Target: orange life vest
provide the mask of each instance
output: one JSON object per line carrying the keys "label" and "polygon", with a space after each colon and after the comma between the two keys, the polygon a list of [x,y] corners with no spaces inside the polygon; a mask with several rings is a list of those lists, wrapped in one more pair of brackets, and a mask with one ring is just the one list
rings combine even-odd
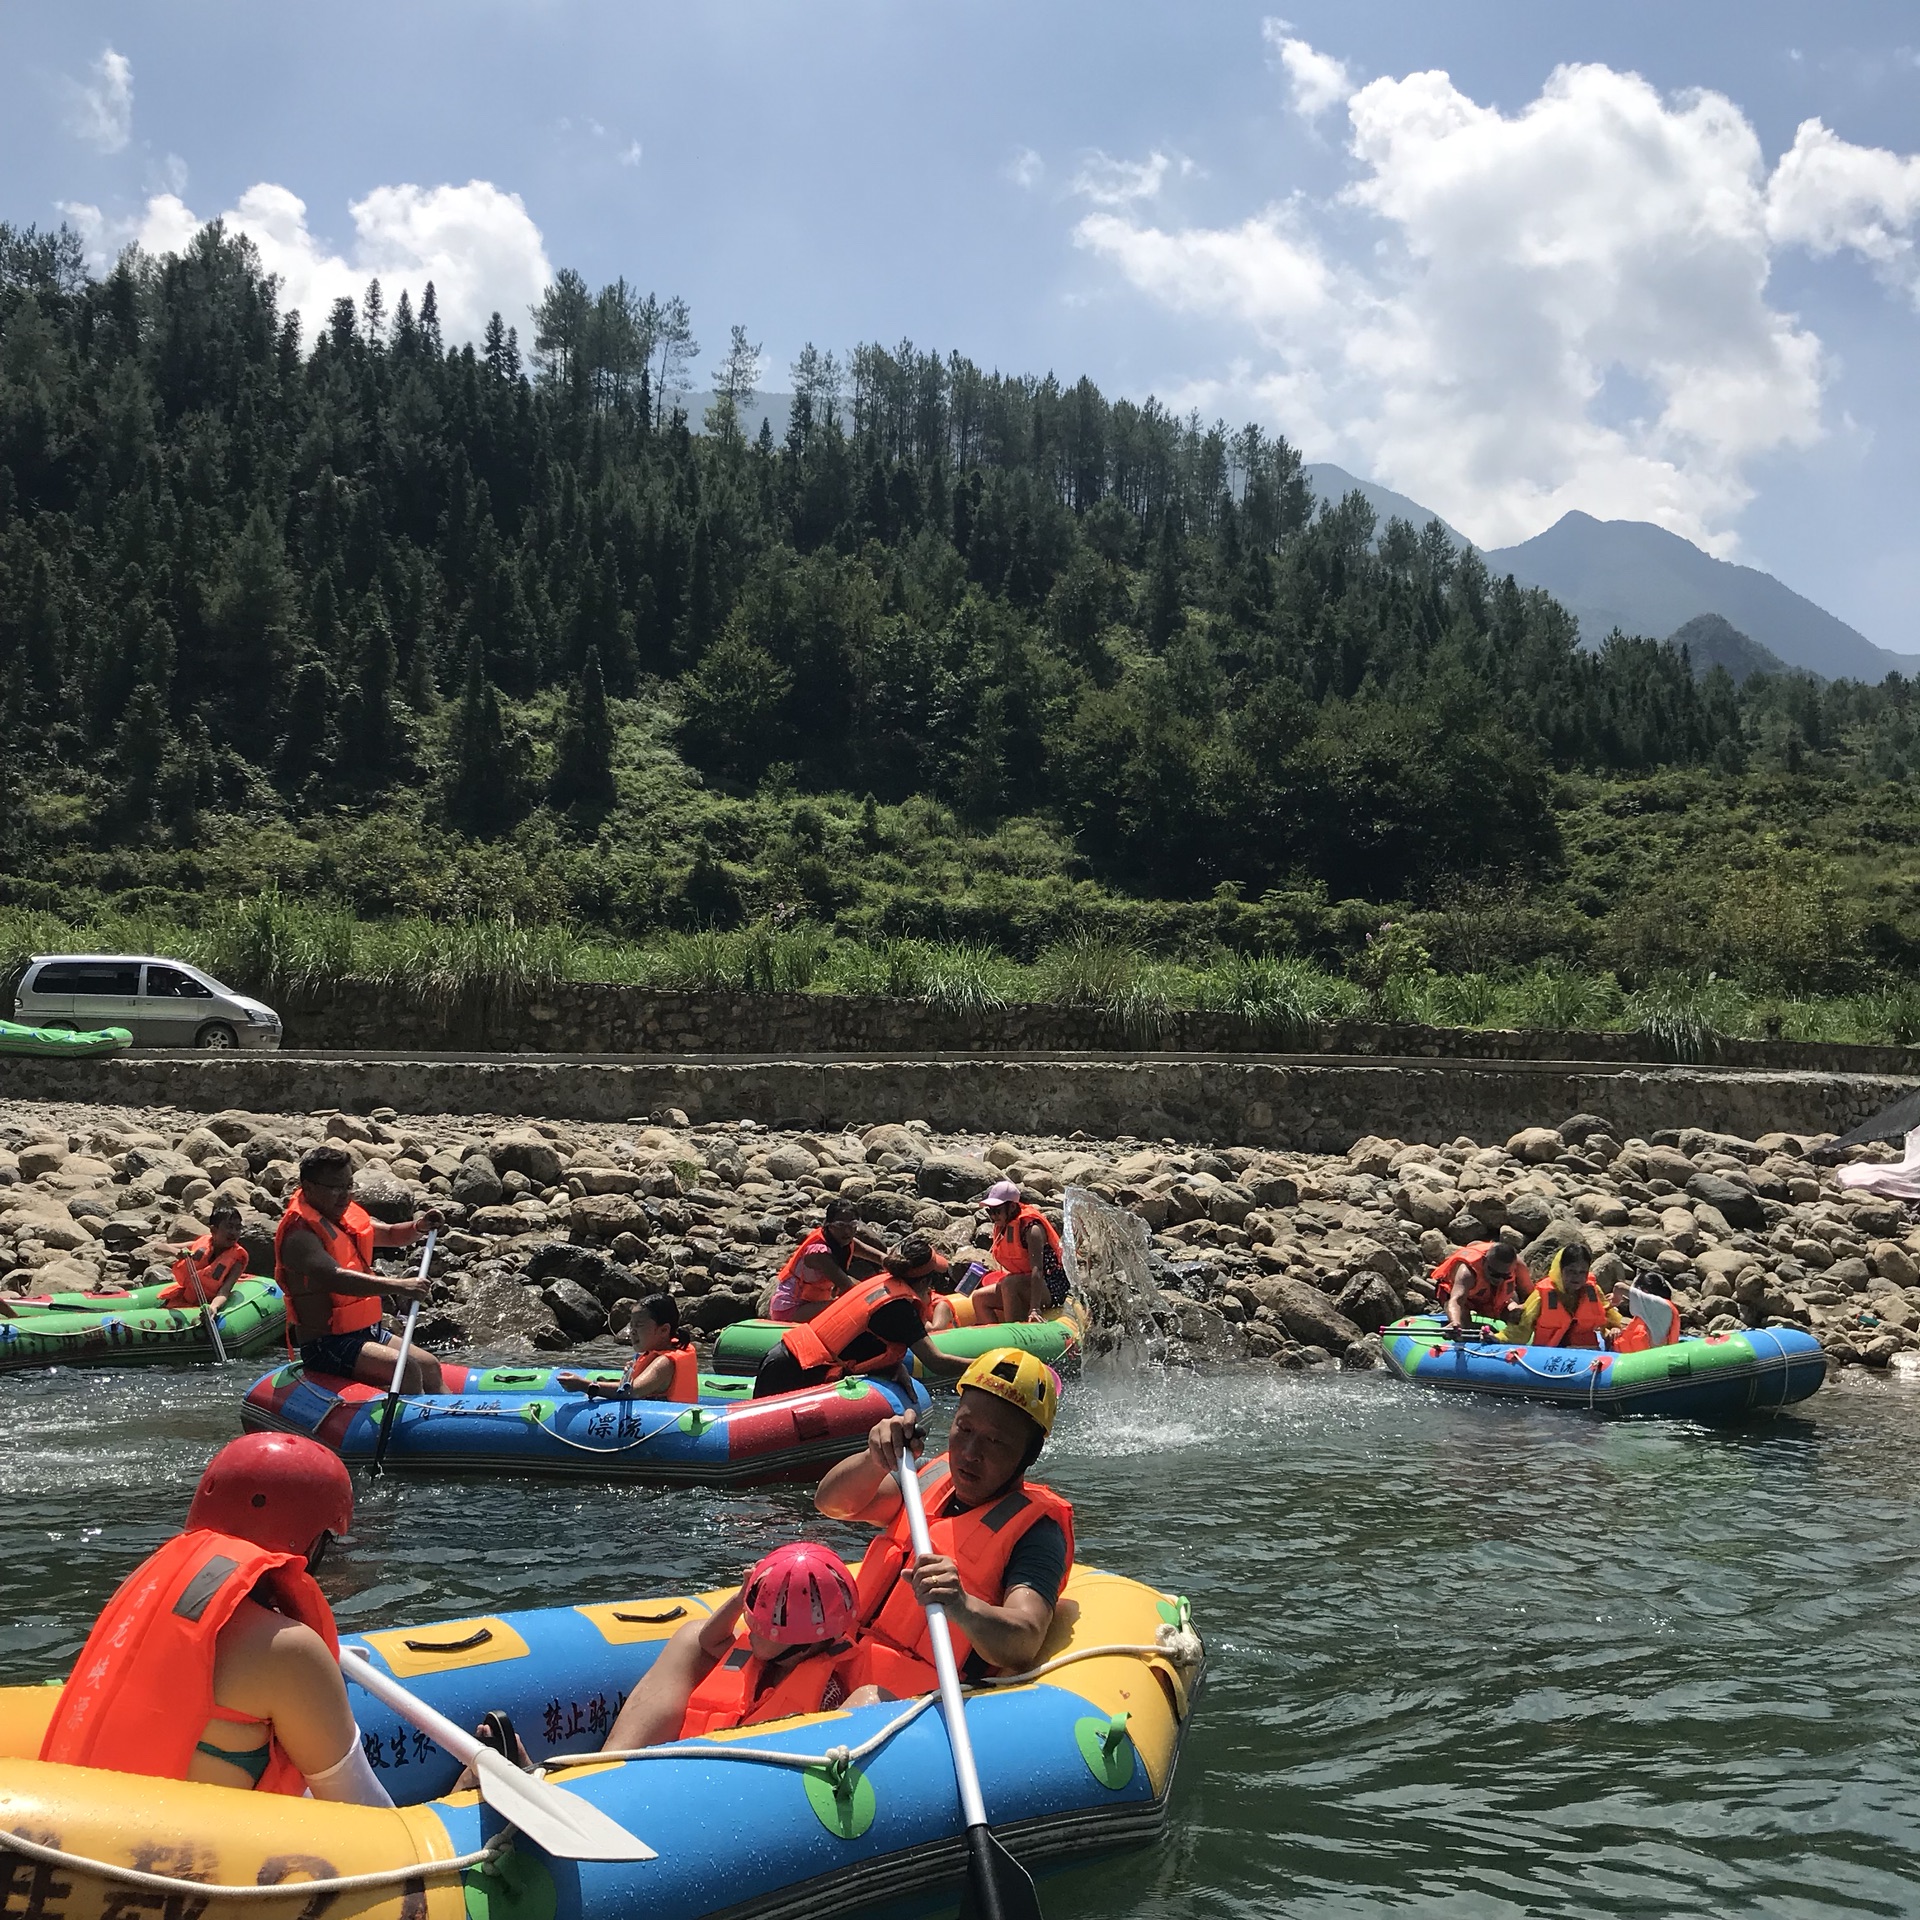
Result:
{"label": "orange life vest", "polygon": [[161,1291],[158,1304],[168,1307],[199,1307],[201,1296],[195,1292],[193,1268],[197,1265],[201,1290],[208,1302],[245,1274],[248,1256],[245,1249],[237,1244],[216,1255],[212,1251],[210,1234],[201,1236],[172,1267],[172,1282]]}
{"label": "orange life vest", "polygon": [[[903,1299],[919,1307],[920,1297],[911,1286],[891,1274],[881,1274],[842,1293],[813,1320],[788,1327],[781,1341],[802,1369],[825,1367],[839,1369],[840,1356],[861,1334],[869,1332],[872,1316],[890,1302]],[[905,1343],[888,1342],[880,1355],[856,1363],[863,1370],[882,1371],[898,1364],[910,1349]]]}
{"label": "orange life vest", "polygon": [[1651,1332],[1644,1320],[1636,1316],[1627,1320],[1625,1324],[1610,1336],[1609,1344],[1613,1351],[1622,1353],[1649,1350],[1652,1344]]}
{"label": "orange life vest", "polygon": [[1529,1343],[1538,1346],[1596,1348],[1603,1346],[1608,1302],[1595,1283],[1590,1279],[1583,1282],[1571,1312],[1563,1305],[1557,1289],[1542,1283],[1536,1296],[1542,1301]]}
{"label": "orange life vest", "polygon": [[853,1677],[854,1653],[844,1642],[831,1643],[790,1663],[765,1663],[753,1655],[743,1627],[731,1650],[692,1691],[677,1738],[691,1738],[710,1732],[834,1710],[862,1683]]}
{"label": "orange life vest", "polygon": [[1486,1272],[1486,1258],[1493,1247],[1501,1243],[1492,1240],[1473,1243],[1449,1253],[1431,1272],[1437,1302],[1446,1305],[1456,1284],[1465,1284],[1467,1311],[1490,1318],[1504,1315],[1523,1294],[1532,1277],[1526,1267],[1517,1257],[1507,1276],[1496,1282]]}
{"label": "orange life vest", "polygon": [[[331,1222],[309,1203],[300,1189],[296,1188],[275,1231],[275,1277],[288,1301],[287,1340],[290,1355],[301,1341],[377,1327],[384,1312],[379,1296],[322,1293],[290,1274],[285,1262],[284,1247],[288,1233],[299,1228],[314,1235],[337,1265],[350,1271],[373,1274],[374,1222],[359,1204],[350,1200],[339,1223]],[[325,1324],[315,1325],[319,1301],[328,1302]]]}
{"label": "orange life vest", "polygon": [[995,1223],[990,1256],[999,1272],[1016,1275],[1030,1274],[1034,1269],[1026,1239],[1027,1229],[1036,1224],[1042,1228],[1050,1253],[1064,1267],[1064,1255],[1059,1235],[1045,1215],[1038,1208],[1024,1203],[1012,1220],[1003,1226]]}
{"label": "orange life vest", "polygon": [[[1066,1572],[1071,1570],[1075,1550],[1072,1504],[1039,1482],[1024,1480],[990,1504],[954,1513],[955,1497],[945,1455],[924,1464],[919,1471],[932,1553],[953,1560],[966,1593],[993,1606],[1003,1600],[1005,1568],[1017,1543],[1044,1517],[1058,1521],[1066,1537]],[[928,1678],[919,1686],[907,1675],[890,1673],[880,1682],[902,1696],[927,1690],[932,1684],[932,1651],[925,1611],[903,1574],[912,1552],[910,1523],[903,1507],[888,1530],[868,1550],[857,1577],[861,1643],[870,1639],[926,1665]],[[948,1624],[957,1664],[965,1664],[972,1644],[950,1615]]]}
{"label": "orange life vest", "polygon": [[844,1269],[851,1250],[845,1255],[829,1240],[823,1229],[817,1228],[807,1234],[790,1255],[777,1276],[773,1302],[776,1318],[780,1309],[796,1305],[829,1302],[835,1298],[837,1284],[831,1277],[799,1272],[802,1263],[817,1253],[824,1252]]}
{"label": "orange life vest", "polygon": [[[314,1629],[337,1656],[337,1632],[329,1607],[301,1557],[203,1528],[169,1540],[128,1576],[96,1622],[58,1701],[40,1748],[39,1759],[183,1781],[209,1720],[240,1717],[216,1708],[213,1690],[217,1635],[262,1580],[270,1582],[273,1608]],[[302,1795],[307,1781],[274,1741],[270,1743],[271,1759],[257,1790]]]}
{"label": "orange life vest", "polygon": [[[663,1398],[671,1403],[696,1403],[699,1395],[697,1355],[691,1343],[683,1339],[663,1351],[673,1360],[673,1374],[669,1391]],[[624,1370],[623,1384],[630,1387],[647,1366],[660,1357],[660,1352],[635,1353]]]}

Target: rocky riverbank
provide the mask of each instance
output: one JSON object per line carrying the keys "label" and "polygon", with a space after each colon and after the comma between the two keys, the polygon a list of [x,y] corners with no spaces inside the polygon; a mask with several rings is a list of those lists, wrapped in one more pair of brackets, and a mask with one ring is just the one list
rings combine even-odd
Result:
{"label": "rocky riverbank", "polygon": [[1754,1141],[1691,1129],[1620,1141],[1602,1115],[1584,1114],[1492,1144],[1411,1145],[1369,1136],[1337,1156],[1122,1140],[940,1136],[916,1120],[833,1134],[772,1132],[748,1121],[695,1124],[673,1111],[618,1125],[335,1111],[293,1117],[0,1101],[0,1286],[15,1291],[133,1285],[161,1275],[178,1245],[198,1234],[217,1198],[240,1205],[254,1270],[270,1272],[272,1229],[302,1150],[331,1138],[353,1153],[361,1202],[378,1218],[401,1221],[431,1203],[449,1218],[436,1258],[434,1339],[511,1353],[567,1351],[624,1324],[626,1302],[664,1288],[704,1335],[756,1311],[780,1262],[832,1193],[855,1200],[878,1238],[920,1233],[954,1254],[987,1243],[977,1201],[992,1180],[1010,1176],[1054,1215],[1070,1184],[1135,1213],[1147,1225],[1151,1312],[1177,1349],[1227,1348],[1280,1366],[1369,1365],[1386,1321],[1431,1302],[1426,1273],[1453,1245],[1502,1233],[1542,1265],[1556,1244],[1583,1239],[1603,1283],[1649,1268],[1667,1275],[1688,1331],[1784,1322],[1812,1329],[1837,1363],[1883,1367],[1920,1341],[1920,1226],[1901,1205],[1848,1191],[1809,1156],[1826,1137],[1771,1134]]}

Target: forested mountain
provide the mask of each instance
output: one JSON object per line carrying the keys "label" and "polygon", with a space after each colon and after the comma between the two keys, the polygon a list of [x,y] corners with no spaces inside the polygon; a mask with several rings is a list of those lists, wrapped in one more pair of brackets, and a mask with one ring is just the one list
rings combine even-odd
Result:
{"label": "forested mountain", "polygon": [[[1009,376],[908,346],[801,355],[785,437],[742,434],[758,357],[737,328],[699,434],[673,399],[697,350],[685,306],[562,275],[526,332],[497,317],[479,348],[444,341],[432,298],[341,302],[308,340],[245,241],[208,228],[184,254],[88,274],[73,236],[0,227],[0,693],[6,735],[0,866],[22,884],[215,891],[277,876],[360,904],[533,905],[633,928],[754,914],[781,903],[828,917],[848,907],[850,866],[883,858],[906,900],[926,833],[997,835],[995,861],[1061,900],[1069,883],[1179,901],[1307,887],[1330,899],[1423,900],[1462,883],[1531,885],[1558,868],[1557,774],[1783,765],[1866,728],[1883,772],[1906,773],[1907,689],[1692,676],[1671,646],[1620,637],[1584,653],[1560,604],[1459,554],[1440,526],[1378,525],[1360,495],[1315,505],[1292,446],[1044,377]],[[865,813],[857,829],[808,798],[839,794]]]}

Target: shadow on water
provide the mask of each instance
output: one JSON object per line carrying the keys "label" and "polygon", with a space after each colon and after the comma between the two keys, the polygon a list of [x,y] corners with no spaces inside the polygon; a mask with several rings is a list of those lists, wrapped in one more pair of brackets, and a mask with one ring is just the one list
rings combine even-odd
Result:
{"label": "shadow on water", "polygon": [[[1161,1848],[1047,1878],[1048,1920],[1114,1915],[1822,1914],[1915,1912],[1920,1782],[1910,1624],[1920,1610],[1920,1515],[1910,1491],[1920,1394],[1847,1379],[1786,1420],[1724,1431],[1428,1397],[1382,1375],[1172,1372],[1122,1352],[1071,1382],[1045,1474],[1075,1500],[1085,1558],[1190,1595],[1211,1661]],[[718,1584],[801,1527],[858,1552],[859,1535],[819,1523],[803,1487],[728,1495],[499,1480],[394,1480],[362,1492],[354,1539],[324,1576],[345,1620],[357,1626]],[[0,1426],[0,1643],[12,1681],[59,1672],[119,1576],[179,1523],[200,1464],[233,1430],[246,1370],[22,1376],[0,1381],[9,1417]]]}

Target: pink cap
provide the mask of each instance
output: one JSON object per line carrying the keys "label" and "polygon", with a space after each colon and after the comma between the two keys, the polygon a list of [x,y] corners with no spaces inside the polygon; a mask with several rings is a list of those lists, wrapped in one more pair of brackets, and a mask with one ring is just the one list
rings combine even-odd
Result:
{"label": "pink cap", "polygon": [[1022,1194],[1018,1184],[1010,1180],[1002,1180],[992,1185],[985,1198],[984,1205],[991,1207],[1006,1205],[1019,1206],[1022,1202]]}

